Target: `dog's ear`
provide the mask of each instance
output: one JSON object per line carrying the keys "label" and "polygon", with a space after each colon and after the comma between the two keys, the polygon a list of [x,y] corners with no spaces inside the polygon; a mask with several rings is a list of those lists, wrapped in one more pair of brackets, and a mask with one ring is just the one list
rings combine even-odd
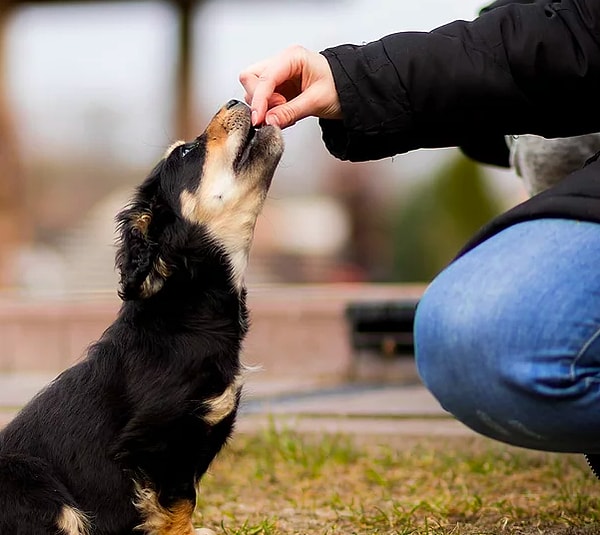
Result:
{"label": "dog's ear", "polygon": [[159,243],[159,223],[155,222],[156,217],[154,206],[140,202],[135,202],[117,216],[117,220],[120,237],[116,259],[116,265],[120,273],[120,285],[119,296],[124,300],[129,300],[149,297],[159,291],[170,273],[166,263],[160,258]]}

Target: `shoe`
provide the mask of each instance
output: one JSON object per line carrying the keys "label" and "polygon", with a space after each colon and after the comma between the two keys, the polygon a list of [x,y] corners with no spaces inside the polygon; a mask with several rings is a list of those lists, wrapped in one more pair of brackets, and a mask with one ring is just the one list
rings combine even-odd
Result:
{"label": "shoe", "polygon": [[596,477],[600,480],[600,454],[585,454],[586,460],[590,468]]}

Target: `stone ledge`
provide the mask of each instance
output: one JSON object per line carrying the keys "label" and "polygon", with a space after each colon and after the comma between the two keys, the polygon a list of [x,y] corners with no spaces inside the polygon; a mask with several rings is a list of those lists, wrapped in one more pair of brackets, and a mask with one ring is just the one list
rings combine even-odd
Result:
{"label": "stone ledge", "polygon": [[[251,328],[244,347],[245,364],[261,366],[263,378],[301,376],[327,381],[346,379],[353,365],[345,315],[345,308],[349,302],[394,299],[413,299],[421,295],[424,287],[416,285],[391,285],[346,284],[342,285],[296,285],[253,287],[248,291],[248,303],[250,310]],[[57,373],[78,360],[113,320],[118,310],[119,302],[116,296],[108,294],[86,298],[79,296],[68,301],[31,302],[3,299],[0,303],[0,373]]]}

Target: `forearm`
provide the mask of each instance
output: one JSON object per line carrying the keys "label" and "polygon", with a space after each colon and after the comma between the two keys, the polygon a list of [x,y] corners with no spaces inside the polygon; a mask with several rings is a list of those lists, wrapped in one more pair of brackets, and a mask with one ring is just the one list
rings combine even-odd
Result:
{"label": "forearm", "polygon": [[553,4],[515,4],[495,9],[472,22],[458,21],[428,33],[398,33],[361,47],[345,45],[324,51],[333,71],[344,118],[343,122],[322,121],[324,139],[331,152],[343,159],[357,160],[376,159],[419,148],[452,146],[466,144],[475,136],[495,136],[504,134],[535,133],[549,137],[573,135],[600,130],[600,107],[597,102],[600,86],[600,1],[564,0]]}

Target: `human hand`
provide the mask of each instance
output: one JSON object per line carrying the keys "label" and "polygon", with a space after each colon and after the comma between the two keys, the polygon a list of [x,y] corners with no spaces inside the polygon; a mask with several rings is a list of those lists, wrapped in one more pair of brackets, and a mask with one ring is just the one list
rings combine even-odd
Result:
{"label": "human hand", "polygon": [[239,79],[246,92],[245,99],[252,109],[252,121],[254,125],[264,123],[285,128],[308,116],[330,119],[342,119],[341,109],[332,73],[326,58],[320,54],[299,46],[291,46],[278,55],[250,66],[241,73]]}

